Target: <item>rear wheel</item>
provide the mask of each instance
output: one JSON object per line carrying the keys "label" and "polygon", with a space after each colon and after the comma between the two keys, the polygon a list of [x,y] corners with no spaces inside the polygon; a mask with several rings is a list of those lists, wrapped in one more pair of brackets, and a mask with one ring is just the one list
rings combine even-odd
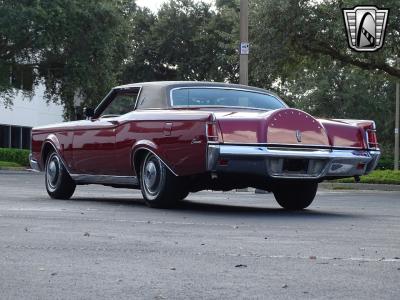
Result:
{"label": "rear wheel", "polygon": [[178,199],[180,200],[184,200],[189,194],[189,192],[185,189],[181,189],[183,190],[179,191],[178,195]]}
{"label": "rear wheel", "polygon": [[151,153],[148,153],[144,160],[142,161],[140,171],[140,183],[142,194],[147,205],[154,208],[167,208],[175,206],[177,202],[187,196],[179,184],[179,180],[163,163],[158,157]]}
{"label": "rear wheel", "polygon": [[74,182],[66,170],[60,158],[56,152],[51,152],[48,156],[46,160],[45,171],[45,181],[46,189],[48,193],[51,198],[60,199],[69,199],[73,194],[75,190],[76,186]]}
{"label": "rear wheel", "polygon": [[290,210],[301,210],[309,206],[313,201],[315,197],[318,187],[318,183],[314,182],[306,182],[288,182],[278,184],[273,191],[275,198],[279,205],[285,209]]}

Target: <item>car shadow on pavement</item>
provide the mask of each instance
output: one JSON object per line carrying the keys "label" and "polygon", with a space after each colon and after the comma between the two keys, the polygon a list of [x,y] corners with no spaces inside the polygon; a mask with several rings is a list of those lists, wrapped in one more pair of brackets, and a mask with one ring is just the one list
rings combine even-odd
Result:
{"label": "car shadow on pavement", "polygon": [[319,209],[317,210],[312,207],[301,211],[288,211],[281,208],[258,206],[253,205],[249,206],[243,205],[233,205],[218,203],[214,203],[194,202],[189,200],[185,200],[175,209],[179,210],[188,211],[196,213],[205,213],[209,214],[212,213],[216,214],[250,216],[258,216],[263,215],[271,217],[280,217],[284,216],[297,217],[318,217],[351,218],[358,217],[360,216],[348,213],[337,212],[333,212]]}
{"label": "car shadow on pavement", "polygon": [[[185,200],[179,203],[176,207],[164,210],[170,212],[183,212],[195,215],[210,214],[216,215],[249,217],[262,215],[270,217],[280,217],[285,216],[289,217],[326,218],[352,218],[361,217],[360,215],[348,213],[327,211],[320,208],[316,209],[311,206],[310,208],[300,211],[288,211],[281,208],[250,205],[243,205],[220,203],[201,202],[197,201]],[[139,207],[154,211],[155,209],[147,208],[142,198],[121,198],[99,197],[73,197],[70,201],[94,202],[112,205],[123,205],[129,207]]]}

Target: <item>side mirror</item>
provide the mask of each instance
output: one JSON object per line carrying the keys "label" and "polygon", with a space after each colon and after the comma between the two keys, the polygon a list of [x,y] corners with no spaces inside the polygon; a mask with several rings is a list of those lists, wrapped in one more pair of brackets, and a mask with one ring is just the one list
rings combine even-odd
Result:
{"label": "side mirror", "polygon": [[86,107],[84,110],[84,114],[87,119],[92,119],[90,118],[94,117],[95,113],[94,109],[91,107]]}

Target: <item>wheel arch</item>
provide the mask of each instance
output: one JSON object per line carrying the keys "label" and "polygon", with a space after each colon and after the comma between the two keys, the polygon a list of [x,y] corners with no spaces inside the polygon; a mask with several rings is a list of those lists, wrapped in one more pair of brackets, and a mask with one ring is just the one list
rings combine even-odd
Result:
{"label": "wheel arch", "polygon": [[43,167],[43,170],[45,167],[46,159],[51,152],[54,151],[57,153],[61,160],[64,166],[68,173],[70,173],[66,163],[62,154],[61,144],[55,134],[50,134],[44,141],[42,145],[41,152],[40,156]]}
{"label": "wheel arch", "polygon": [[140,174],[140,165],[143,160],[148,153],[151,153],[157,157],[175,176],[179,176],[172,168],[157,152],[159,152],[158,149],[157,144],[156,146],[153,142],[147,141],[143,141],[140,143],[136,143],[132,149],[132,155],[131,162],[135,173],[139,180]]}
{"label": "wheel arch", "polygon": [[[45,141],[43,144],[43,146],[41,152],[41,157],[42,165],[45,166],[46,161],[48,156],[52,151],[56,151],[54,145],[49,141]],[[44,169],[44,167],[42,168]]]}

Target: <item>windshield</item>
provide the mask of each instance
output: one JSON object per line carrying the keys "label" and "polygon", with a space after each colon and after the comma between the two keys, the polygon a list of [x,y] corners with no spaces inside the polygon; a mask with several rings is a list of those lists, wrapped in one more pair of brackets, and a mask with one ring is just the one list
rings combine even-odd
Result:
{"label": "windshield", "polygon": [[218,88],[181,88],[172,90],[171,95],[171,102],[172,106],[213,106],[236,107],[246,107],[250,108],[271,110],[272,109],[277,109],[285,107],[283,103],[275,97],[271,95],[257,92],[242,90]]}

